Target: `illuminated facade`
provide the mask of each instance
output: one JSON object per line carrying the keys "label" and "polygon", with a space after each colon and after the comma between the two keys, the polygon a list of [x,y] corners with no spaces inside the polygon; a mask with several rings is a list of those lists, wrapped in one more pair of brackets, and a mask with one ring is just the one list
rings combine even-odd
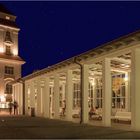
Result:
{"label": "illuminated facade", "polygon": [[12,86],[10,82],[15,80],[21,77],[21,65],[25,63],[18,55],[18,33],[20,29],[17,26],[15,22],[16,18],[16,16],[15,16],[2,6],[0,4],[0,108],[8,108],[8,103],[12,101],[12,96],[13,98],[12,91]]}

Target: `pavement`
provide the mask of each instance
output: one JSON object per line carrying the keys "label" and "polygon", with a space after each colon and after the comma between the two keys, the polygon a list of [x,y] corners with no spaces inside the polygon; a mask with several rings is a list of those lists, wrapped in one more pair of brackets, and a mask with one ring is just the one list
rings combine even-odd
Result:
{"label": "pavement", "polygon": [[140,138],[140,132],[127,131],[121,130],[115,128],[107,127],[95,126],[83,124],[74,123],[65,121],[55,120],[38,117],[18,116],[13,116],[15,115],[10,116],[6,115],[1,115],[0,118],[0,139],[129,139],[136,139]]}

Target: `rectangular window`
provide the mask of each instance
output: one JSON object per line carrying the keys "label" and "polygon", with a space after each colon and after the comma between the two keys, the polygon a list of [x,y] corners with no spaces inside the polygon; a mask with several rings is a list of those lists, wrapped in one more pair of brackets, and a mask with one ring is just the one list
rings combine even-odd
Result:
{"label": "rectangular window", "polygon": [[62,97],[63,99],[62,95],[63,97],[62,93],[63,95],[62,90],[62,85],[60,85],[59,90],[59,106],[62,107],[63,100]]}
{"label": "rectangular window", "polygon": [[13,75],[14,73],[14,68],[13,67],[5,66],[5,74],[8,74]]}
{"label": "rectangular window", "polygon": [[80,106],[80,83],[74,83],[73,86],[73,108],[79,108]]}
{"label": "rectangular window", "polygon": [[8,84],[6,86],[6,94],[12,94],[12,85]]}
{"label": "rectangular window", "polygon": [[125,109],[126,103],[126,89],[127,81],[125,81],[125,79],[126,75],[124,74],[115,74],[117,75],[113,75],[112,78],[112,108],[121,109]]}
{"label": "rectangular window", "polygon": [[6,53],[7,55],[11,55],[11,50],[10,46],[6,46]]}
{"label": "rectangular window", "polygon": [[89,108],[93,107],[94,105],[93,99],[94,101],[93,96],[93,86],[91,82],[89,82],[88,93],[89,93],[88,98],[88,104]]}
{"label": "rectangular window", "polygon": [[102,99],[103,101],[102,92],[102,78],[97,78],[95,79],[96,87],[95,85],[96,99],[96,107],[98,108],[102,108]]}

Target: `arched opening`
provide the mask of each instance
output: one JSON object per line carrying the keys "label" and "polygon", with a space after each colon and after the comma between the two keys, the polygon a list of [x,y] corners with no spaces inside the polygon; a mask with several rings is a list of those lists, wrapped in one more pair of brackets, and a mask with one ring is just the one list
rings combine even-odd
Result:
{"label": "arched opening", "polygon": [[7,83],[6,86],[5,93],[8,94],[12,94],[12,85],[9,83]]}

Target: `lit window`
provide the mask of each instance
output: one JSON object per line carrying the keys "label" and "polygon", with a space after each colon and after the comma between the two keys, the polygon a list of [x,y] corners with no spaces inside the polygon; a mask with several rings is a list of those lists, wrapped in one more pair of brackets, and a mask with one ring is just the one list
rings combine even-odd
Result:
{"label": "lit window", "polygon": [[126,103],[126,88],[127,82],[126,78],[125,80],[126,76],[125,74],[115,74],[117,75],[113,75],[112,78],[112,89],[113,87],[112,94],[112,108],[121,109],[125,109]]}
{"label": "lit window", "polygon": [[0,47],[0,53],[3,53],[4,52],[3,47]]}
{"label": "lit window", "polygon": [[13,43],[11,36],[11,33],[8,31],[6,31],[5,36],[5,42],[9,44]]}
{"label": "lit window", "polygon": [[96,84],[95,90],[96,92],[96,107],[98,108],[102,108],[103,97],[102,94],[102,78],[101,77],[96,79],[95,78]]}
{"label": "lit window", "polygon": [[74,90],[73,88],[73,107],[75,108],[79,108],[80,106],[80,83],[74,83],[73,86]]}
{"label": "lit window", "polygon": [[5,17],[7,18],[5,19],[10,20],[10,17],[8,16]]}
{"label": "lit window", "polygon": [[93,96],[93,85],[90,81],[89,83],[88,92],[89,93],[88,98],[88,104],[89,108],[93,107],[94,106],[93,102],[94,104],[93,99],[94,101]]}
{"label": "lit window", "polygon": [[11,47],[10,46],[6,46],[6,53],[7,55],[11,55]]}
{"label": "lit window", "polygon": [[13,67],[5,66],[5,74],[8,74],[13,75],[14,73],[14,68]]}

